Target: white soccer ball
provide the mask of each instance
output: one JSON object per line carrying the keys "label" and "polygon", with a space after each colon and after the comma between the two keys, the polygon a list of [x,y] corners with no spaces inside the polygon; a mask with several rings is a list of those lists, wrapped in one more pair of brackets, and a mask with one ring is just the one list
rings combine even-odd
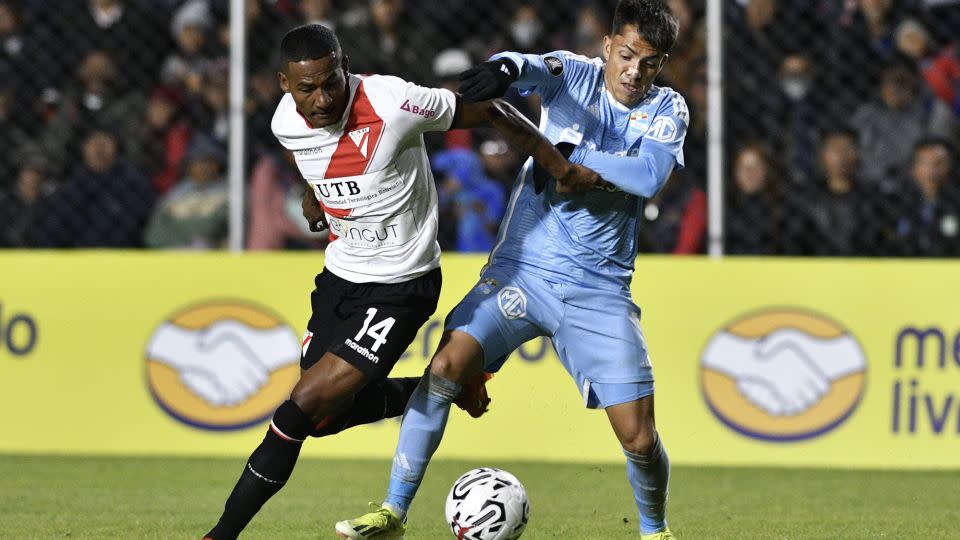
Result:
{"label": "white soccer ball", "polygon": [[453,485],[448,495],[445,508],[446,519],[454,536],[459,540],[513,540],[519,538],[527,525],[530,509],[528,498],[524,487],[516,477],[504,470],[493,468],[477,468],[464,473]]}

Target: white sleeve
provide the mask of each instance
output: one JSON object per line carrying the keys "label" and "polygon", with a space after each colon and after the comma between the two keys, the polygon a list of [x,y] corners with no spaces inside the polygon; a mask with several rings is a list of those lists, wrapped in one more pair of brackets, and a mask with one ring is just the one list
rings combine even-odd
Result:
{"label": "white sleeve", "polygon": [[374,106],[379,114],[401,138],[429,131],[444,131],[450,129],[456,110],[456,95],[447,89],[422,87],[395,77],[387,76],[375,76],[365,79],[364,84],[372,92],[376,92],[376,98],[371,95]]}

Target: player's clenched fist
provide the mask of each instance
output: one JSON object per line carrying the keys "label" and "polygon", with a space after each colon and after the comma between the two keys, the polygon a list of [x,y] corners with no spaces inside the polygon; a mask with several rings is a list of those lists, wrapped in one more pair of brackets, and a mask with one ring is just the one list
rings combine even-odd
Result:
{"label": "player's clenched fist", "polygon": [[302,201],[302,212],[304,217],[307,221],[312,232],[318,232],[328,228],[325,218],[325,215],[314,193],[312,188],[308,187],[305,191]]}

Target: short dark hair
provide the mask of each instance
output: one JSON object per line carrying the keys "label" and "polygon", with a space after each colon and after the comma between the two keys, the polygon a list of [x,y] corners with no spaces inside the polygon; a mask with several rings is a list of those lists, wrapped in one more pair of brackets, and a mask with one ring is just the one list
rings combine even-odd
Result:
{"label": "short dark hair", "polygon": [[332,53],[339,58],[341,54],[341,49],[339,41],[335,33],[328,28],[319,24],[306,24],[292,29],[285,34],[280,44],[282,67],[285,68],[287,63],[314,60],[326,57]]}
{"label": "short dark hair", "polygon": [[621,34],[625,25],[635,25],[643,38],[660,53],[667,53],[672,49],[679,33],[679,23],[667,4],[662,0],[620,0],[617,5],[613,16],[612,34]]}
{"label": "short dark hair", "polygon": [[936,147],[943,147],[947,152],[951,161],[951,171],[957,164],[957,150],[953,143],[950,139],[941,136],[933,135],[929,135],[921,138],[914,144],[913,153],[915,158],[918,151]]}

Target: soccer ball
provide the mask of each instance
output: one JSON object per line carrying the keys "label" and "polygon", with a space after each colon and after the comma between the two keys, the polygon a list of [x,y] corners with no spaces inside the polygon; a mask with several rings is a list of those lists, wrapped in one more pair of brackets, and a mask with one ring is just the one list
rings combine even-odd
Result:
{"label": "soccer ball", "polygon": [[445,508],[446,519],[454,536],[459,540],[513,540],[519,538],[527,525],[530,509],[528,498],[524,487],[516,477],[504,470],[493,468],[479,468],[468,471],[456,480],[448,495]]}

